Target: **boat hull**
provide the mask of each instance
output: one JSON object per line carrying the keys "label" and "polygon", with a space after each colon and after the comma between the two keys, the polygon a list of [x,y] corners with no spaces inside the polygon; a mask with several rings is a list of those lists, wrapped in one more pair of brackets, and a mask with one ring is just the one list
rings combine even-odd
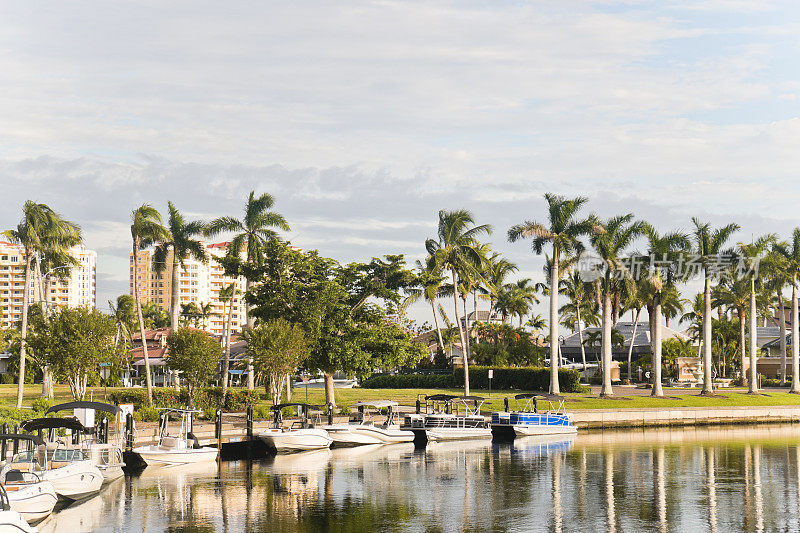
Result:
{"label": "boat hull", "polygon": [[77,461],[64,466],[45,471],[40,474],[40,478],[52,483],[59,497],[71,500],[80,500],[92,496],[100,491],[103,484],[103,476],[99,469],[89,461]]}
{"label": "boat hull", "polygon": [[35,533],[37,529],[29,525],[21,515],[13,510],[5,511],[0,510],[0,531],[9,533],[13,532],[30,533]]}
{"label": "boat hull", "polygon": [[259,438],[264,441],[269,448],[279,453],[288,453],[298,451],[315,450],[329,448],[334,441],[325,429],[311,428],[294,430],[284,431],[275,429],[266,431],[259,434]]}
{"label": "boat hull", "polygon": [[133,452],[138,454],[147,465],[173,465],[199,463],[216,461],[218,454],[218,449],[210,447],[204,448],[170,449],[166,449],[157,445],[134,447]]}
{"label": "boat hull", "polygon": [[433,428],[431,429],[426,429],[427,439],[434,442],[479,439],[492,439],[492,430],[488,428]]}
{"label": "boat hull", "polygon": [[556,435],[568,435],[577,433],[577,429],[573,426],[559,426],[537,425],[513,425],[513,431],[516,436]]}
{"label": "boat hull", "polygon": [[413,432],[394,428],[386,428],[364,425],[343,425],[336,426],[327,426],[325,427],[333,441],[333,445],[338,446],[350,446],[412,442],[415,437]]}
{"label": "boat hull", "polygon": [[35,523],[45,518],[51,514],[58,500],[54,485],[48,481],[43,481],[36,483],[14,484],[5,484],[12,510],[18,512],[28,523]]}

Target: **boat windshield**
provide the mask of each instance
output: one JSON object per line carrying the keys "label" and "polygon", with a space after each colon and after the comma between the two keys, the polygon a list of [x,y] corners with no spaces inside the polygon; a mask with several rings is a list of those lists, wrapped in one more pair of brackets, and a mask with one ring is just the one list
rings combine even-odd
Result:
{"label": "boat windshield", "polygon": [[14,455],[11,462],[16,464],[23,463],[30,463],[34,462],[35,457],[35,453],[32,451],[23,451],[25,452],[20,452]]}
{"label": "boat windshield", "polygon": [[52,456],[51,461],[56,462],[71,462],[89,459],[86,454],[82,449],[69,449],[59,448],[54,450]]}

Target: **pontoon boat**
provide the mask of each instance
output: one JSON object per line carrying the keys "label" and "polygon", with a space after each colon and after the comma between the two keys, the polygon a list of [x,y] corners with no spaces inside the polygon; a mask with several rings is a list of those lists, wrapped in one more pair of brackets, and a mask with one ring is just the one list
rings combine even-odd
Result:
{"label": "pontoon boat", "polygon": [[[504,399],[505,411],[492,413],[491,429],[494,435],[499,438],[513,438],[517,436],[546,435],[575,434],[577,430],[571,422],[571,416],[565,412],[565,399],[561,396],[525,393],[516,395],[514,399],[517,409],[513,411],[509,409],[509,398]],[[549,409],[541,410],[539,401],[547,402]]]}
{"label": "pontoon boat", "polygon": [[[401,429],[397,421],[397,402],[386,400],[379,400],[375,401],[362,401],[350,406],[351,414],[349,423],[323,426],[333,440],[333,446],[349,446],[375,444],[384,444],[410,442],[414,441],[414,433],[408,430]],[[385,412],[386,419],[380,423],[376,423],[373,417],[372,408],[376,411],[376,416],[381,416],[381,409]]]}
{"label": "pontoon boat", "polygon": [[[492,438],[492,433],[485,417],[480,414],[480,408],[486,399],[475,396],[459,396],[443,394],[425,396],[420,395],[418,399],[420,410],[414,414],[406,414],[402,429],[413,431],[415,435],[415,443],[423,444],[429,441],[437,441]],[[421,412],[423,400],[425,411]]]}

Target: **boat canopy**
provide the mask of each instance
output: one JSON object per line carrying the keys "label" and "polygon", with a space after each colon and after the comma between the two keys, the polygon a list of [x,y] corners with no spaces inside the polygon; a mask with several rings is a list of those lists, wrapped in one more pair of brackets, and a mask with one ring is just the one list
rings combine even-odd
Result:
{"label": "boat canopy", "polygon": [[63,410],[71,410],[83,408],[88,409],[93,409],[96,411],[100,411],[112,414],[116,414],[120,412],[120,408],[117,406],[101,402],[87,401],[76,401],[59,404],[51,407],[46,411],[45,415],[52,413],[56,413]]}
{"label": "boat canopy", "polygon": [[395,407],[399,405],[397,402],[389,400],[376,400],[372,401],[360,401],[353,404],[348,407],[354,408],[363,407],[372,407],[380,409],[390,407]]}
{"label": "boat canopy", "polygon": [[169,413],[170,412],[184,414],[190,414],[203,413],[203,411],[195,409],[182,408],[162,407],[158,407],[155,409]]}
{"label": "boat canopy", "polygon": [[28,420],[22,423],[20,427],[26,431],[36,431],[42,429],[46,429],[63,428],[77,431],[86,432],[87,428],[76,418],[72,417],[68,418],[51,418],[39,418]]}
{"label": "boat canopy", "polygon": [[433,395],[429,395],[425,396],[425,400],[434,401],[450,401],[454,399],[461,398],[463,397],[459,396],[446,394],[435,394]]}
{"label": "boat canopy", "polygon": [[6,434],[0,433],[0,440],[24,440],[32,442],[36,445],[41,445],[45,444],[44,440],[38,436],[33,434]]}
{"label": "boat canopy", "polygon": [[563,396],[547,394],[543,393],[524,393],[513,396],[516,400],[527,399],[532,399],[532,398],[558,402],[566,400]]}

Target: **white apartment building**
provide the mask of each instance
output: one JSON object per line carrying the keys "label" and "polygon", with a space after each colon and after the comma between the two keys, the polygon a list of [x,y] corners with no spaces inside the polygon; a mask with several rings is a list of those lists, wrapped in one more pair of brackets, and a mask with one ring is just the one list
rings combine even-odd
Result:
{"label": "white apartment building", "polygon": [[[245,278],[234,279],[225,275],[223,269],[214,258],[226,255],[228,242],[222,243],[203,243],[209,256],[208,262],[204,263],[191,258],[185,259],[185,266],[179,273],[179,292],[180,304],[187,304],[193,301],[198,307],[210,302],[213,307],[213,316],[202,326],[206,331],[219,336],[223,335],[226,316],[223,315],[223,303],[219,298],[219,290],[235,282],[238,292],[233,301],[232,332],[239,332],[246,321],[245,309],[242,300],[245,288]],[[153,302],[169,313],[171,303],[172,255],[170,250],[163,271],[159,273],[153,260],[154,250],[144,250],[139,252],[138,265],[138,272],[134,273],[132,251],[130,255],[130,293],[134,295],[133,284],[133,276],[137,274],[139,289],[138,299],[143,303]],[[224,311],[227,315],[228,306],[226,302]]]}
{"label": "white apartment building", "polygon": [[[56,275],[64,272],[42,272],[42,280],[34,275],[29,288],[29,303],[47,303],[52,306],[95,308],[96,304],[96,253],[80,245],[72,248],[71,253],[78,261],[77,265],[69,268],[63,280]],[[1,323],[3,327],[11,327],[21,319],[24,294],[25,259],[24,248],[16,244],[0,241],[0,307],[2,311]],[[42,285],[50,273],[48,285],[42,292]]]}

